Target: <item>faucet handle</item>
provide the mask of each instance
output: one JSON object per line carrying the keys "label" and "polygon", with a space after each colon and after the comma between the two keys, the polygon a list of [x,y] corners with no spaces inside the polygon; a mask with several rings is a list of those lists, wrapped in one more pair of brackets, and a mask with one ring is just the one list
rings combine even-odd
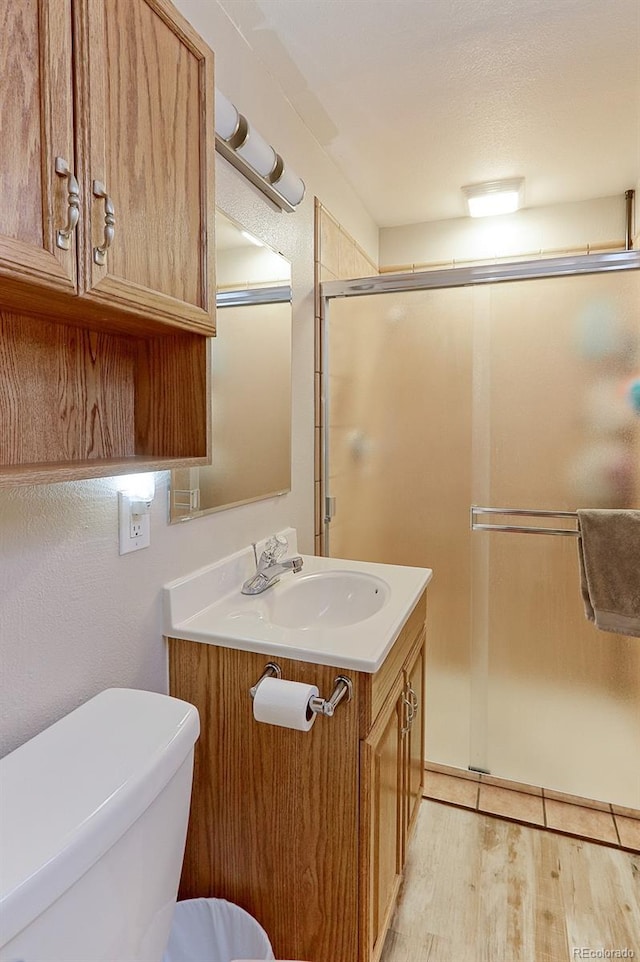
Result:
{"label": "faucet handle", "polygon": [[284,536],[275,534],[266,541],[263,554],[266,555],[270,562],[277,562],[286,554],[288,547],[288,541]]}

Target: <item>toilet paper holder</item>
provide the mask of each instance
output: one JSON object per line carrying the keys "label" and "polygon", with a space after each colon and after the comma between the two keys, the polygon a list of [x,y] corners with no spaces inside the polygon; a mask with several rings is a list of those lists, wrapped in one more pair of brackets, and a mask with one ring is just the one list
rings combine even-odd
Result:
{"label": "toilet paper holder", "polygon": [[[309,702],[309,709],[314,713],[332,717],[339,703],[346,699],[347,703],[353,696],[353,683],[346,675],[338,675],[334,682],[334,689],[329,699],[316,696],[312,697]],[[283,670],[274,662],[268,662],[260,678],[248,691],[253,700],[260,684],[266,677],[275,677],[281,679]]]}

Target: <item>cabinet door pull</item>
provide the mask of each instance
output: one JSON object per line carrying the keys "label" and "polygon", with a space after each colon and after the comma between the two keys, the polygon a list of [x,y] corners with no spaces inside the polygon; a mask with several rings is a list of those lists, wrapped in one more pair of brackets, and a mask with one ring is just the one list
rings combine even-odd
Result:
{"label": "cabinet door pull", "polygon": [[406,694],[402,694],[403,707],[405,710],[405,723],[402,727],[401,731],[402,735],[407,734],[411,729],[414,716],[414,709]]}
{"label": "cabinet door pull", "polygon": [[412,708],[412,721],[417,713],[419,706],[419,700],[417,695],[415,691],[412,686],[409,689],[408,695]]}
{"label": "cabinet door pull", "polygon": [[104,240],[101,246],[94,247],[93,252],[93,260],[96,265],[103,266],[106,264],[106,254],[114,239],[115,231],[115,211],[113,203],[106,190],[104,185],[101,181],[93,180],[93,193],[96,198],[104,198],[105,215],[104,218]]}
{"label": "cabinet door pull", "polygon": [[67,226],[56,231],[56,247],[65,250],[69,250],[71,246],[71,236],[77,225],[79,219],[80,209],[79,185],[66,160],[58,155],[55,160],[55,170],[57,174],[68,179],[67,216]]}

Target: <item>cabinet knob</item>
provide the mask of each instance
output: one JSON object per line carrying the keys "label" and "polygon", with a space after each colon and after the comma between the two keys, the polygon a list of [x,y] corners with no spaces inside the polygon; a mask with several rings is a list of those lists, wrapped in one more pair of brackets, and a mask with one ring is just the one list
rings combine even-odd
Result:
{"label": "cabinet knob", "polygon": [[55,170],[58,175],[68,179],[67,216],[66,227],[56,230],[56,246],[60,249],[69,250],[71,246],[71,236],[77,225],[79,219],[80,209],[79,186],[78,182],[71,170],[67,161],[62,157],[58,156],[55,160]]}
{"label": "cabinet knob", "polygon": [[96,198],[103,198],[105,211],[104,220],[104,240],[102,245],[93,248],[93,259],[95,264],[103,267],[106,263],[106,257],[107,251],[113,242],[115,234],[115,209],[112,201],[106,190],[105,186],[101,181],[93,180],[93,193]]}

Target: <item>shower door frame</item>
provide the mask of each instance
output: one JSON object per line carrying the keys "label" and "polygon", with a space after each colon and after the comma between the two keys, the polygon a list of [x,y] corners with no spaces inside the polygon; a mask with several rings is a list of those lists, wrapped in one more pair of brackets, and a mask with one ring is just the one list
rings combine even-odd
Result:
{"label": "shower door frame", "polygon": [[320,404],[321,411],[320,452],[321,475],[320,480],[320,491],[322,515],[322,554],[328,556],[330,548],[330,527],[333,509],[331,493],[328,489],[329,467],[329,365],[328,361],[329,345],[330,301],[339,298],[410,291],[432,290],[547,278],[605,273],[619,271],[640,270],[640,250],[619,251],[517,261],[505,263],[387,274],[342,281],[325,281],[320,284],[321,349]]}
{"label": "shower door frame", "polygon": [[[330,530],[335,504],[328,481],[330,477],[329,434],[330,430],[329,345],[330,303],[333,299],[387,293],[402,293],[406,291],[422,291],[558,277],[640,270],[640,250],[558,257],[478,266],[382,275],[343,281],[322,282],[320,289],[321,322],[320,395],[321,417],[320,444],[320,500],[322,515],[321,554],[330,555]],[[487,771],[488,739],[487,735],[489,666],[487,644],[479,644],[474,648],[472,643],[473,650],[471,672],[477,683],[470,693],[472,718],[469,768],[478,771]],[[576,535],[575,530],[565,533]],[[470,527],[474,528],[472,515]]]}

